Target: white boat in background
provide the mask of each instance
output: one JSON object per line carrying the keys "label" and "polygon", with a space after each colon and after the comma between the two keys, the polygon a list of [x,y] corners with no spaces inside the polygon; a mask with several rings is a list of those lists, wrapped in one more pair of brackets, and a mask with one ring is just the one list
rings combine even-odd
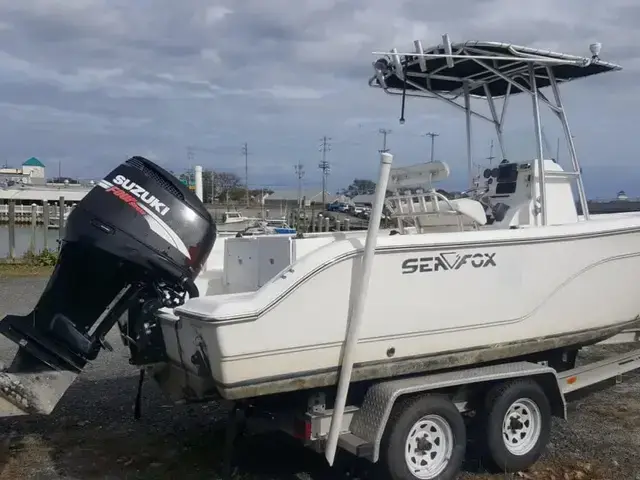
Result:
{"label": "white boat in background", "polygon": [[248,217],[237,211],[228,211],[223,213],[221,220],[218,224],[218,228],[223,231],[234,232],[239,232],[255,225],[261,219],[254,217]]}
{"label": "white boat in background", "polygon": [[249,227],[240,233],[244,236],[287,234],[296,234],[296,229],[290,227],[284,219],[267,219],[256,222],[256,225]]}

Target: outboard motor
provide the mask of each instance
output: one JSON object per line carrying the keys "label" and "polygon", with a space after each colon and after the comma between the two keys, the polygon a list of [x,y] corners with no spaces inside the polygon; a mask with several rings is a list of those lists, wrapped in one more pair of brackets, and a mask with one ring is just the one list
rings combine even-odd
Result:
{"label": "outboard motor", "polygon": [[57,263],[48,284],[33,311],[26,316],[8,315],[0,323],[0,332],[20,346],[11,365],[5,370],[0,370],[0,414],[50,413],[66,390],[88,362],[96,358],[102,348],[110,349],[105,337],[121,316],[131,308],[146,312],[182,304],[186,298],[199,296],[194,282],[215,243],[216,229],[211,216],[199,199],[174,176],[145,158],[136,156],[117,167],[93,188],[69,215]]}

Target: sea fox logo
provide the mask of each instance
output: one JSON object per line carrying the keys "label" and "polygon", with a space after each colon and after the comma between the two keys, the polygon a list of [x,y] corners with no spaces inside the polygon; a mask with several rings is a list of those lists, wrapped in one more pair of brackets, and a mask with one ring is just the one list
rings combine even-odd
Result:
{"label": "sea fox logo", "polygon": [[475,268],[495,267],[495,253],[488,253],[484,252],[470,253],[461,255],[455,252],[447,252],[432,256],[417,258],[409,258],[402,262],[402,273],[407,274],[457,270],[466,265]]}
{"label": "sea fox logo", "polygon": [[143,201],[145,203],[152,209],[162,216],[166,215],[170,209],[167,205],[163,203],[147,190],[133,182],[124,176],[122,175],[117,175],[112,181],[114,185],[116,185],[127,191],[132,195]]}

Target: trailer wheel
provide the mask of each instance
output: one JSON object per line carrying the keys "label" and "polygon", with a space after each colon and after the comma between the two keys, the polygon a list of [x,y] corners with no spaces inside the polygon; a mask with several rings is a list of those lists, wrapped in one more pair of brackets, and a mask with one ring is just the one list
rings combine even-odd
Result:
{"label": "trailer wheel", "polygon": [[525,470],[535,463],[541,455],[549,440],[551,428],[551,409],[549,401],[544,391],[536,382],[529,380],[519,380],[499,385],[493,388],[486,396],[484,421],[482,426],[486,436],[486,455],[493,467],[502,472],[511,472]]}
{"label": "trailer wheel", "polygon": [[392,480],[428,480],[432,479],[445,480],[453,480],[457,477],[464,459],[466,447],[466,431],[463,419],[457,408],[448,398],[441,396],[424,396],[400,401],[396,404],[388,421],[381,447],[381,465]]}

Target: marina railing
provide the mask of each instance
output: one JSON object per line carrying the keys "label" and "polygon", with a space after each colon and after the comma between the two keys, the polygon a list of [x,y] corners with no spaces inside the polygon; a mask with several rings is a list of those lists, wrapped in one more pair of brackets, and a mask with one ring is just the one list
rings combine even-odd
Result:
{"label": "marina railing", "polygon": [[[37,253],[37,245],[38,225],[44,226],[43,245],[43,250],[57,250],[59,245],[48,245],[50,239],[48,235],[48,230],[56,227],[59,231],[59,238],[62,239],[64,235],[64,227],[67,216],[75,205],[66,205],[62,195],[56,204],[45,202],[44,205],[18,205],[15,201],[11,200],[6,204],[0,205],[0,222],[8,225],[7,231],[8,235],[8,256],[9,260],[15,260],[16,256],[16,226],[22,224],[26,224],[30,225],[29,245],[26,252]],[[62,216],[59,212],[63,212]]]}

